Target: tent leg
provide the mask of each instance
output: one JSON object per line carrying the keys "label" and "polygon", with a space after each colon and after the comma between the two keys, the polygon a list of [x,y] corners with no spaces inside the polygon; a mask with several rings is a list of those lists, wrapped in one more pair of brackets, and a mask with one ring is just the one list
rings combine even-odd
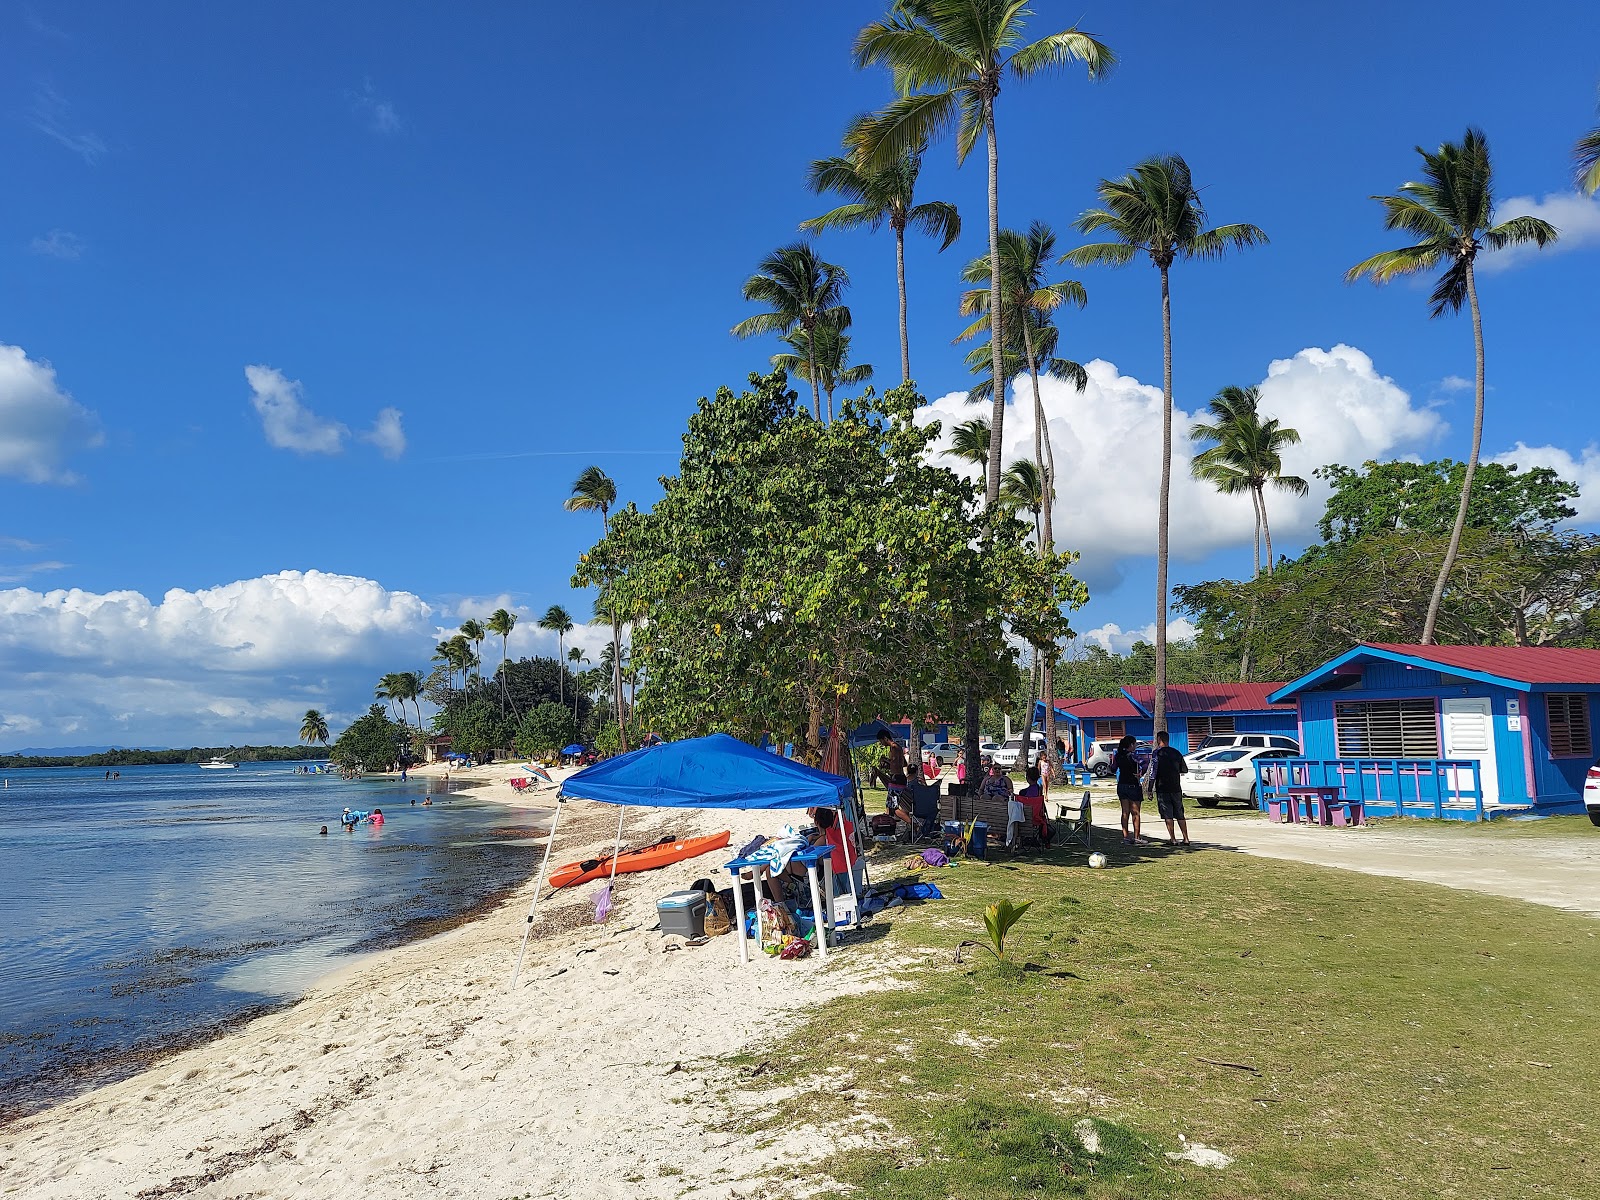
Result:
{"label": "tent leg", "polygon": [[807,874],[818,949],[821,960],[825,962],[827,957],[827,936],[826,922],[829,914],[823,909],[823,903],[819,890],[817,864],[810,862],[807,866]]}
{"label": "tent leg", "polygon": [[733,874],[734,886],[733,886],[736,915],[736,932],[741,966],[748,963],[748,951],[745,924],[746,917],[743,899],[741,873],[736,870]]}
{"label": "tent leg", "polygon": [[535,914],[546,876],[555,840],[562,805],[566,802],[558,795],[557,803],[534,893],[526,919],[526,926],[510,986],[513,990],[518,979],[535,918]]}
{"label": "tent leg", "polygon": [[[626,806],[619,805],[619,821],[612,859],[610,875],[606,890],[609,896],[614,884],[618,859],[620,855],[623,820],[626,810]],[[606,916],[609,918],[609,908]]]}

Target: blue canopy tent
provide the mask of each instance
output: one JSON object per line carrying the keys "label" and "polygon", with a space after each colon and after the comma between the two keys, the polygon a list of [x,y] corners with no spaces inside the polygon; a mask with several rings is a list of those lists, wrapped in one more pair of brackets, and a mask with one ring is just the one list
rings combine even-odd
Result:
{"label": "blue canopy tent", "polygon": [[[616,850],[620,853],[623,815],[628,806],[722,810],[790,810],[812,808],[845,808],[854,797],[854,787],[849,779],[765,752],[723,733],[649,746],[594,764],[563,781],[557,800],[582,799],[620,806]],[[528,916],[517,972],[520,968],[549,864],[561,811],[558,803]],[[853,870],[849,873],[852,896],[855,889]],[[613,880],[616,863],[615,851],[612,858]]]}

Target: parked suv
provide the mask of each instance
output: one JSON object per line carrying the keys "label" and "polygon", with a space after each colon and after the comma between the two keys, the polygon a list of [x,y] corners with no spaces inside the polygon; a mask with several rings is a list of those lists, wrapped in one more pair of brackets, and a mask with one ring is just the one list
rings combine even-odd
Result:
{"label": "parked suv", "polygon": [[[1009,738],[994,753],[994,762],[1006,770],[1014,769],[1018,765],[1023,745],[1022,738]],[[1031,733],[1029,740],[1028,761],[1034,761],[1044,751],[1046,743],[1043,735],[1039,733]]]}
{"label": "parked suv", "polygon": [[1600,762],[1590,767],[1587,773],[1583,794],[1587,812],[1592,823],[1600,827]]}
{"label": "parked suv", "polygon": [[1215,734],[1207,737],[1199,747],[1191,749],[1190,756],[1219,749],[1235,747],[1292,751],[1295,756],[1301,753],[1300,743],[1293,737],[1256,733]]}
{"label": "parked suv", "polygon": [[[1096,778],[1108,778],[1113,772],[1112,762],[1119,742],[1117,738],[1093,742],[1093,751],[1084,764]],[[1138,741],[1135,745],[1135,755],[1142,771],[1152,751],[1152,744],[1148,741]]]}

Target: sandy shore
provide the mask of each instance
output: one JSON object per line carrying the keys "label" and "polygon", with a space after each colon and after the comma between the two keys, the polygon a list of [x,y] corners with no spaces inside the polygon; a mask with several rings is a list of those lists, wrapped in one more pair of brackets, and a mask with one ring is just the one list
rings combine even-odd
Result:
{"label": "sandy shore", "polygon": [[[784,1147],[745,1145],[736,1129],[739,1110],[762,1100],[740,1092],[716,1059],[759,1044],[787,1014],[869,986],[883,952],[862,947],[820,961],[756,961],[740,969],[731,935],[671,952],[656,925],[655,898],[721,867],[717,854],[653,872],[619,877],[615,907],[606,925],[592,924],[593,884],[543,903],[520,982],[508,988],[533,884],[481,919],[428,940],[381,953],[319,982],[301,1002],[201,1047],[179,1053],[140,1075],[72,1100],[0,1131],[0,1195],[35,1198],[276,1197],[730,1197],[776,1162],[814,1158],[825,1150],[821,1131],[795,1130]],[[782,825],[783,814],[711,814],[630,809],[624,837],[635,844],[674,834],[732,829],[735,842]],[[573,801],[564,806],[554,861],[569,861],[613,840],[617,809]],[[475,794],[532,808],[554,794],[518,796],[505,781],[514,770],[492,767],[452,773],[452,782],[478,782]]]}

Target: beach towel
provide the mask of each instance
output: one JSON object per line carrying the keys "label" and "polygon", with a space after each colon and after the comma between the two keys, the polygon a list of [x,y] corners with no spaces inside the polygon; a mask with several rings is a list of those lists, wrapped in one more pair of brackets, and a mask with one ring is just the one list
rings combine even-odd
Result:
{"label": "beach towel", "polygon": [[805,839],[797,836],[785,836],[765,843],[746,856],[751,861],[768,863],[772,870],[779,872],[785,870],[794,854],[807,848],[808,844]]}

